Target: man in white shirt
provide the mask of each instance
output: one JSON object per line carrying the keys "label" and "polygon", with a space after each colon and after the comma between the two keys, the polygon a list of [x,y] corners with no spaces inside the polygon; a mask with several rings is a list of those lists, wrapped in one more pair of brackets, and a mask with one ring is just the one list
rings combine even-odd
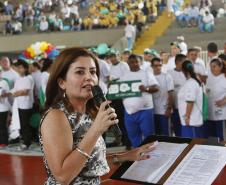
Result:
{"label": "man in white shirt", "polygon": [[151,50],[152,49],[147,48],[145,49],[144,50],[143,57],[143,61],[141,61],[141,65],[140,68],[144,70],[151,71],[153,73],[151,66],[151,61],[154,56]]}
{"label": "man in white shirt", "polygon": [[196,62],[198,57],[198,50],[194,48],[192,48],[188,49],[188,51],[187,58],[192,62],[194,69],[194,70],[198,77],[201,82],[205,83],[207,78],[207,72],[205,68],[202,64]]}
{"label": "man in white shirt", "polygon": [[40,32],[44,32],[48,31],[49,27],[49,23],[46,21],[45,17],[42,17],[42,18],[39,24],[39,30]]}
{"label": "man in white shirt", "polygon": [[[118,122],[119,127],[122,132],[122,138],[116,138],[117,144],[120,144],[122,141],[122,144],[128,148],[131,146],[124,123],[124,107],[122,101],[122,99],[111,100],[111,108],[112,106],[115,110],[116,115],[117,113],[117,117],[119,120],[119,124]],[[116,53],[116,51],[112,50],[111,50],[109,54],[109,61],[110,61],[112,65],[110,67],[110,82],[113,81],[118,81],[120,78],[121,77],[130,70],[128,64],[125,62],[120,62]],[[120,139],[122,140],[119,140]]]}
{"label": "man in white shirt", "polygon": [[187,19],[187,24],[193,26],[197,26],[199,17],[199,8],[193,4],[192,3],[188,9],[187,14],[188,12]]}
{"label": "man in white shirt", "polygon": [[2,76],[2,78],[6,79],[9,85],[10,89],[13,88],[15,82],[18,77],[19,79],[19,74],[11,68],[9,58],[4,56],[0,58],[0,64],[3,69]]}
{"label": "man in white shirt", "polygon": [[212,32],[214,28],[214,16],[208,11],[206,11],[202,19],[202,22],[199,27],[201,32],[206,32],[204,31],[208,32]]}
{"label": "man in white shirt", "polygon": [[159,91],[154,93],[153,93],[154,113],[154,117],[156,134],[161,135],[165,135],[169,136],[170,134],[169,119],[173,110],[173,93],[174,87],[173,80],[172,76],[168,74],[161,71],[162,66],[162,62],[160,58],[153,58],[151,62],[154,74],[155,77],[159,84]]}
{"label": "man in white shirt", "polygon": [[171,118],[173,129],[175,136],[181,137],[181,123],[179,115],[178,106],[178,93],[181,87],[182,87],[186,80],[185,76],[182,71],[182,65],[185,60],[186,60],[186,56],[182,54],[177,54],[175,58],[175,63],[176,67],[168,72],[172,77],[173,78],[174,86],[174,103],[173,112]]}
{"label": "man in white shirt", "polygon": [[136,31],[134,26],[128,21],[126,22],[126,26],[124,30],[125,32],[125,36],[127,40],[127,48],[130,50],[132,50],[133,46],[133,40],[135,37]]}
{"label": "man in white shirt", "polygon": [[209,58],[208,62],[207,60],[206,63],[206,67],[208,75],[211,75],[210,68],[210,63],[212,59],[217,58],[218,58],[218,45],[214,42],[210,42],[207,46],[207,54]]}
{"label": "man in white shirt", "polygon": [[22,33],[22,23],[18,20],[15,21],[17,22],[13,23],[13,34],[18,34]]}
{"label": "man in white shirt", "polygon": [[154,114],[152,95],[153,93],[158,91],[158,83],[154,76],[146,71],[140,69],[140,58],[136,55],[133,54],[129,56],[128,64],[130,68],[130,71],[120,78],[120,81],[126,81],[141,80],[142,85],[139,86],[139,90],[141,91],[141,97],[131,97],[123,99],[123,104],[125,108],[125,124],[128,134],[130,140],[133,147],[138,147],[142,143],[143,139],[147,138],[147,137],[155,132],[154,126],[154,122],[153,118]]}
{"label": "man in white shirt", "polygon": [[171,56],[170,56],[166,65],[166,71],[167,71],[171,70],[175,68],[175,59],[176,55],[180,53],[181,52],[180,47],[178,42],[173,42],[169,45],[171,46],[170,48],[171,52]]}
{"label": "man in white shirt", "polygon": [[185,42],[184,36],[178,36],[177,38],[179,42],[179,44],[178,42],[181,52],[181,54],[187,55],[187,44]]}

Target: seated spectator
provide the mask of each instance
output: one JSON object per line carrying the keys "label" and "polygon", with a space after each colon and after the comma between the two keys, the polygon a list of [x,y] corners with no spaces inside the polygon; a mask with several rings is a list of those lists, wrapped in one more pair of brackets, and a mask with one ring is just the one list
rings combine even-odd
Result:
{"label": "seated spectator", "polygon": [[179,26],[183,27],[187,26],[188,9],[188,5],[187,3],[184,7],[178,8],[175,12],[176,19],[179,25]]}
{"label": "seated spectator", "polygon": [[6,22],[4,28],[5,28],[5,32],[3,33],[8,34],[12,34],[13,30],[13,26],[9,20],[7,21]]}
{"label": "seated spectator", "polygon": [[119,19],[118,20],[117,16],[115,12],[111,12],[108,17],[109,19],[109,23],[110,21],[109,27],[116,27],[118,25]]}
{"label": "seated spectator", "polygon": [[34,16],[35,13],[32,7],[33,6],[28,6],[28,8],[26,12],[25,13],[25,21],[28,27],[29,26],[33,26]]}
{"label": "seated spectator", "polygon": [[39,26],[39,30],[40,32],[44,32],[48,31],[49,27],[49,24],[44,17],[43,17],[40,22]]}
{"label": "seated spectator", "polygon": [[93,22],[90,16],[86,16],[83,20],[84,29],[88,30],[91,29],[92,29],[93,23]]}
{"label": "seated spectator", "polygon": [[49,15],[47,21],[48,19],[49,26],[49,30],[54,31],[54,26],[56,19],[56,13],[55,12],[51,12]]}
{"label": "seated spectator", "polygon": [[81,30],[81,26],[82,20],[79,16],[80,15],[74,14],[72,14],[71,17],[71,30],[76,31],[80,31]]}
{"label": "seated spectator", "polygon": [[212,32],[214,28],[214,16],[208,11],[206,11],[204,16],[203,17],[201,22],[199,26],[200,31],[203,32]]}
{"label": "seated spectator", "polygon": [[12,27],[13,25],[13,34],[18,34],[22,33],[22,23],[18,20],[17,20],[13,23]]}
{"label": "seated spectator", "polygon": [[13,15],[13,11],[14,7],[13,6],[10,2],[6,1],[4,3],[4,13],[7,15]]}
{"label": "seated spectator", "polygon": [[54,30],[58,31],[62,31],[63,29],[63,22],[61,18],[57,15],[54,23]]}
{"label": "seated spectator", "polygon": [[189,7],[187,12],[188,14],[186,19],[188,27],[189,26],[197,26],[199,17],[199,11],[198,7],[193,4],[191,4],[190,7]]}

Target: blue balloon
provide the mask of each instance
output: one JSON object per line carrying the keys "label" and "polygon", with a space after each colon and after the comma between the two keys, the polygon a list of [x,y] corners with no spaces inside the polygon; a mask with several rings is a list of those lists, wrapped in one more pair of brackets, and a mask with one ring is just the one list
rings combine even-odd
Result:
{"label": "blue balloon", "polygon": [[54,59],[59,55],[59,51],[56,49],[52,50],[48,55],[48,58],[53,59]]}

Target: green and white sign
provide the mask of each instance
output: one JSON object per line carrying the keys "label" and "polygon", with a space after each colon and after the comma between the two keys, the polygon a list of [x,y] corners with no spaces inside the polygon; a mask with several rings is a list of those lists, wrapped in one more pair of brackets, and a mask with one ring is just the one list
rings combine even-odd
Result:
{"label": "green and white sign", "polygon": [[142,83],[141,80],[136,80],[134,81],[122,81],[118,82],[116,81],[114,82],[110,82],[109,85],[108,92],[106,96],[108,100],[121,99],[131,97],[140,97],[141,95],[141,91],[140,93],[139,87]]}

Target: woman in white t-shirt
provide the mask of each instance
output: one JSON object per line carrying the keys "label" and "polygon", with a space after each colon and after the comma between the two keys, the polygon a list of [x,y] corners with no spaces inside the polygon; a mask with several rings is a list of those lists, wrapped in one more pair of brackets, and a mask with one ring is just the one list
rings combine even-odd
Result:
{"label": "woman in white t-shirt", "polygon": [[9,89],[9,85],[8,84],[2,77],[2,72],[3,70],[1,66],[0,69],[0,148],[5,147],[8,143],[8,133],[7,120],[8,114],[10,107],[7,96],[6,98],[5,96],[5,93],[8,93]]}
{"label": "woman in white t-shirt", "polygon": [[186,60],[182,65],[182,70],[186,78],[186,81],[179,91],[178,96],[178,106],[181,123],[182,124],[181,133],[182,137],[197,138],[202,138],[203,136],[203,129],[202,124],[203,126],[202,109],[202,97],[203,99],[201,83],[196,76],[192,62],[188,60]]}
{"label": "woman in white t-shirt", "polygon": [[16,101],[17,105],[19,114],[21,131],[23,142],[21,145],[21,149],[29,149],[27,148],[31,145],[32,133],[32,129],[30,125],[30,119],[32,114],[32,110],[34,101],[34,96],[33,92],[34,88],[34,81],[30,74],[29,76],[28,74],[28,70],[29,66],[26,62],[22,60],[18,60],[15,64],[15,65],[20,76],[15,82],[14,87],[11,91],[11,95],[15,98],[14,100],[14,104]]}
{"label": "woman in white t-shirt", "polygon": [[211,59],[210,65],[211,73],[208,78],[206,86],[207,90],[208,104],[208,120],[205,125],[205,137],[214,136],[212,137],[217,137],[221,140],[223,140],[223,121],[226,120],[226,78],[223,72],[222,73],[223,65],[223,64],[221,60],[217,58],[216,58],[212,60]]}

